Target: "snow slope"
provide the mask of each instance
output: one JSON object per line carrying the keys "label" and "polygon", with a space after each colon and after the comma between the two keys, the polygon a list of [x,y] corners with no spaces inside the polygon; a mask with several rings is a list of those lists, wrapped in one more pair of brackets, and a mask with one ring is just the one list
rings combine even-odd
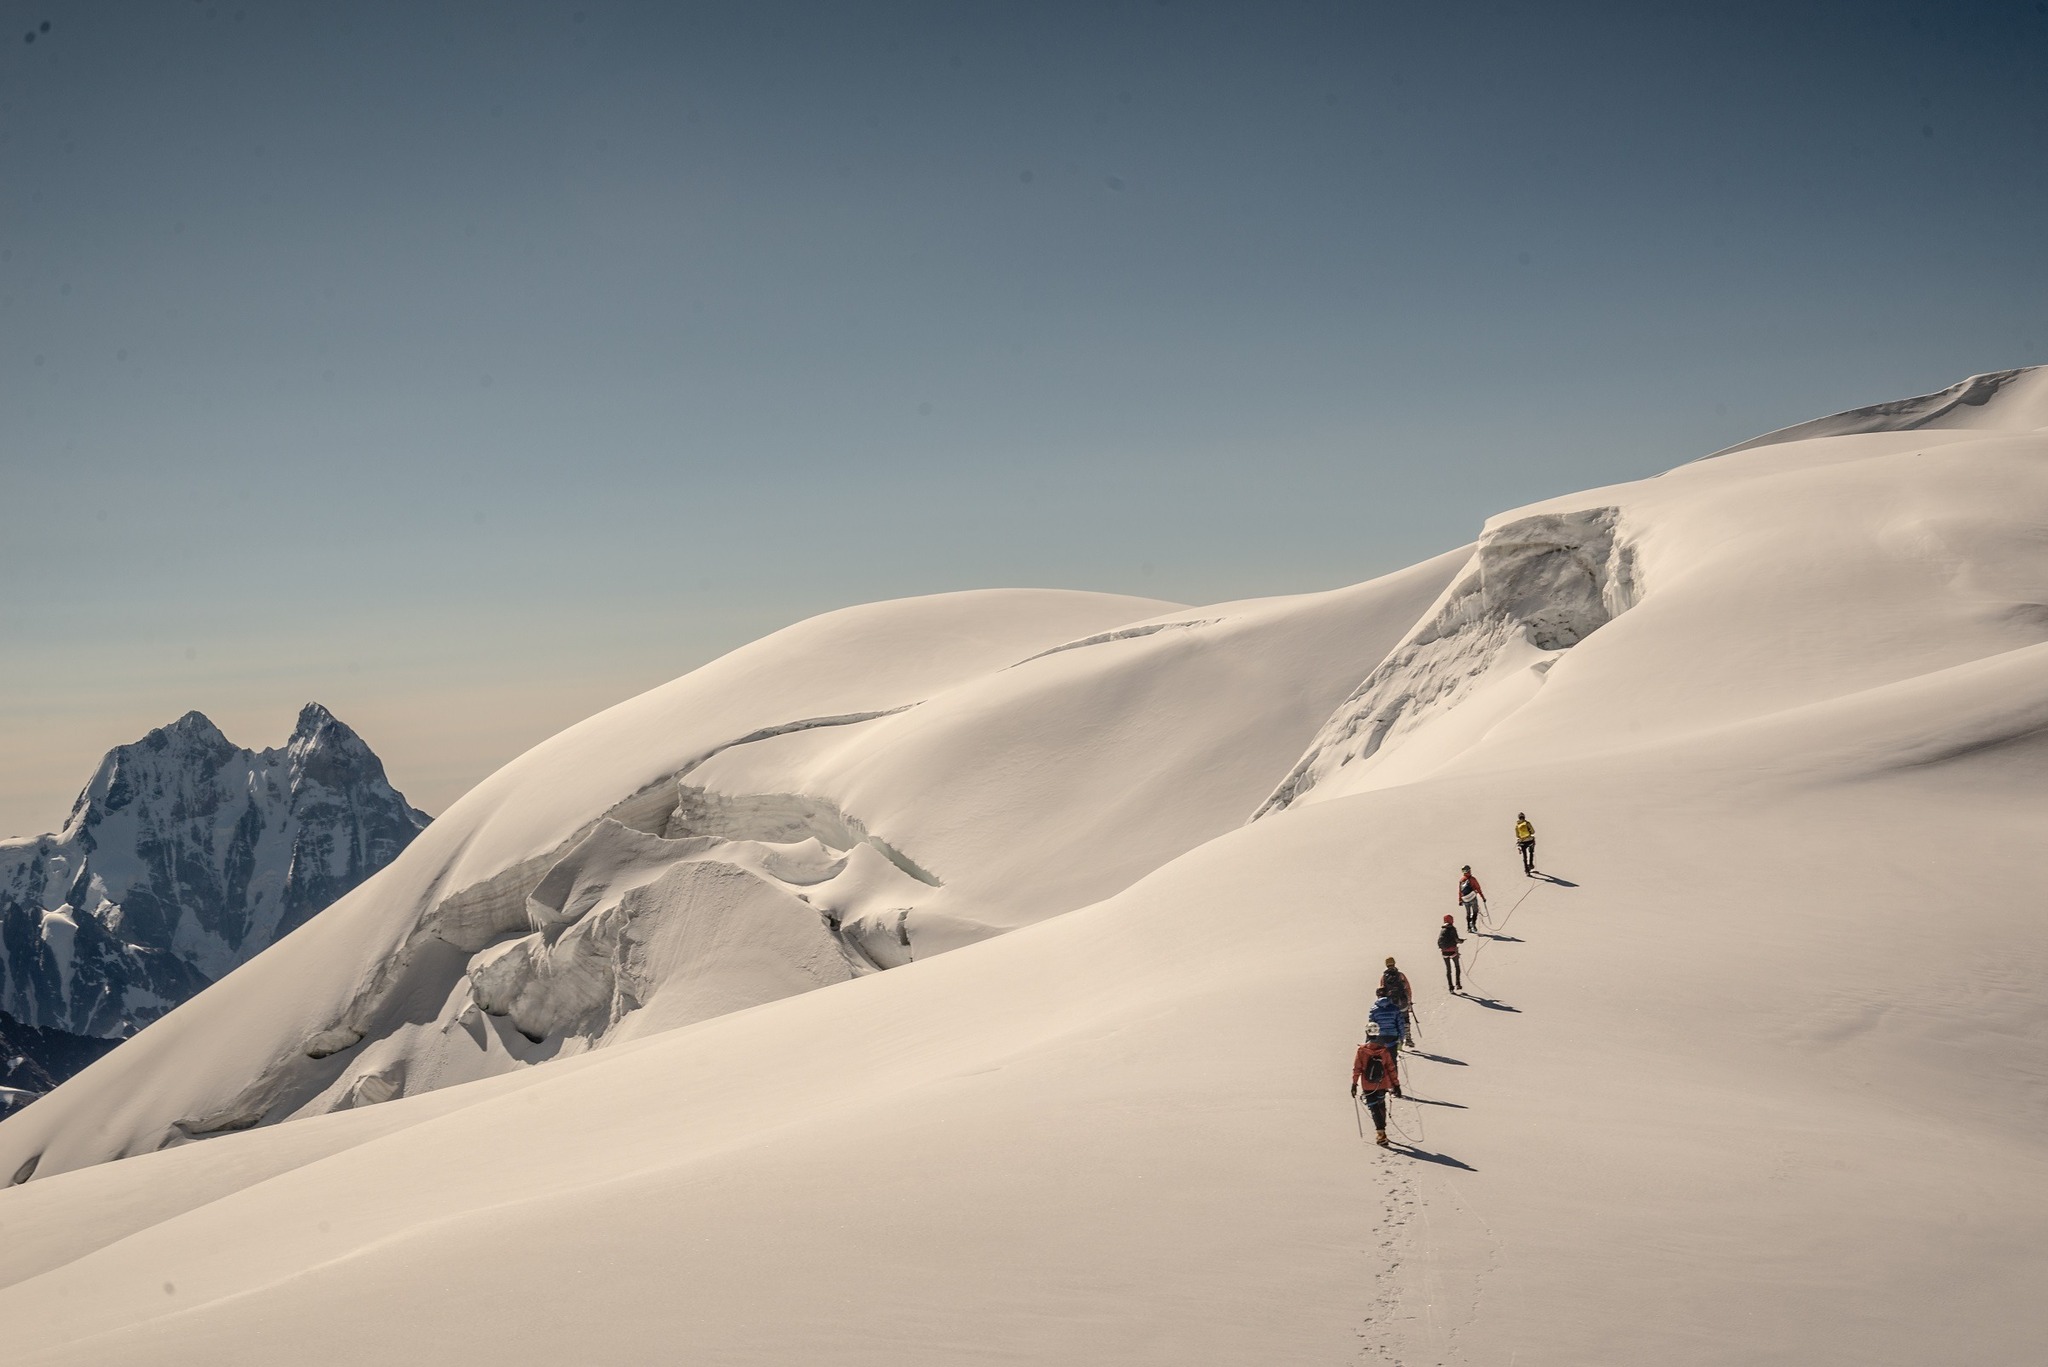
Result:
{"label": "snow slope", "polygon": [[[273,955],[41,1109],[30,1153],[0,1148],[7,1173],[34,1157],[42,1174],[255,1124],[375,1103],[570,1055],[902,964],[1101,899],[1240,820],[1330,707],[1438,591],[1462,555],[1453,553],[1381,581],[1335,592],[1167,614],[1102,632],[1160,604],[1075,594],[977,594],[875,606],[805,624],[715,665],[613,711],[522,758],[451,809],[391,874],[330,913],[309,940]],[[200,1057],[217,1048],[217,1066],[166,1070],[159,1059]],[[264,1022],[226,1040],[220,1019]],[[845,668],[853,650],[873,652],[868,669]]]}
{"label": "snow slope", "polygon": [[[421,849],[475,799],[469,832],[408,872],[410,854],[351,900],[391,908],[481,847],[473,879],[556,849],[606,808],[679,771],[663,832],[589,825],[593,845],[535,903],[634,924],[627,901],[703,897],[711,942],[736,907],[694,882],[818,890],[854,870],[911,879],[942,955],[474,1081],[94,1165],[93,1126],[127,1142],[264,1056],[217,1043],[209,1066],[150,1081],[152,1035],[182,1050],[285,1014],[289,989],[334,1005],[323,963],[403,941],[406,924],[330,914],[0,1128],[0,1164],[46,1154],[33,1180],[0,1194],[0,1312],[21,1362],[702,1361],[2017,1363],[2048,1350],[2047,1259],[2048,955],[2038,843],[2048,791],[2048,434],[1924,429],[1797,438],[1493,518],[1476,547],[1351,594],[1356,645],[1385,634],[1306,718],[1327,597],[1169,613],[1105,602],[916,681],[851,682],[901,665],[829,617],[756,645],[713,726],[672,737],[690,711],[637,699],[514,764],[428,830]],[[1391,1154],[1361,1143],[1343,1089],[1367,991],[1383,954],[1399,954],[1422,992],[1422,1036]],[[1451,997],[1434,976],[1432,935],[1466,861],[1489,887],[1494,931],[1466,945],[1469,994]],[[938,600],[864,610],[914,636],[931,614],[994,623],[1023,602]],[[1199,646],[1213,627],[1169,626],[1018,662],[1068,640],[1209,618],[1253,635],[1235,664]],[[876,712],[922,698],[909,712],[703,752],[795,716]],[[1521,879],[1507,832],[1516,809],[1534,818],[1545,879]],[[732,858],[659,858],[677,812]],[[720,952],[653,938],[646,952],[680,975]],[[1070,849],[1085,868],[1012,892],[1015,875]],[[1110,896],[1052,916],[1156,855],[1161,861]],[[844,691],[747,709],[828,674]],[[1146,825],[1161,803],[1186,815],[1180,836]],[[286,952],[335,925],[326,960]],[[1120,828],[1151,853],[1110,856]],[[616,759],[637,726],[643,767]],[[1119,807],[1113,773],[1146,795]]]}

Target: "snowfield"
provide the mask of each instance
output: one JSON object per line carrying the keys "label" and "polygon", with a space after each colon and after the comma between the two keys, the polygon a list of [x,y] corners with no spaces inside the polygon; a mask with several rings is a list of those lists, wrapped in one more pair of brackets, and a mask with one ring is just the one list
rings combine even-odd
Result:
{"label": "snowfield", "polygon": [[[1657,477],[1501,513],[1471,546],[1348,590],[1200,608],[1056,591],[955,594],[847,610],[797,625],[564,732],[482,783],[355,893],[1,1126],[0,1317],[18,1363],[707,1362],[2007,1364],[2048,1354],[2048,946],[2041,853],[2048,800],[2048,371],[2033,369],[1801,425]],[[1369,1144],[1345,1090],[1372,983],[1393,953],[1419,989],[1420,1029],[1388,1153]],[[1445,991],[1433,941],[1465,862],[1490,893],[1490,927],[1465,945],[1466,994]],[[1539,879],[1522,877],[1509,830],[1519,810],[1537,826]]]}

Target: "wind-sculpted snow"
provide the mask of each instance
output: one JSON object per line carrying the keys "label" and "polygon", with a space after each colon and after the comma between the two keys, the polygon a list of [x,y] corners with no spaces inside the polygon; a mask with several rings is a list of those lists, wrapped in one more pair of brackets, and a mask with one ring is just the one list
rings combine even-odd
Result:
{"label": "wind-sculpted snow", "polygon": [[1121,641],[1139,639],[1162,631],[1195,629],[1213,624],[1220,619],[1211,618],[1148,623],[1097,634],[1056,646],[1032,656],[1019,664],[1027,664],[1034,660],[1062,652]]}
{"label": "wind-sculpted snow", "polygon": [[1526,699],[1556,658],[1636,603],[1638,589],[1634,550],[1619,530],[1620,512],[1612,506],[1518,518],[1487,529],[1470,563],[1432,615],[1376,668],[1324,727],[1307,753],[1253,816],[1282,810],[1350,766],[1345,791],[1354,791],[1377,757],[1432,721],[1458,708],[1457,725],[1438,728],[1429,758],[1436,762],[1477,741],[1491,725]]}
{"label": "wind-sculpted snow", "polygon": [[727,750],[812,730],[853,725],[897,714],[918,704],[910,703],[898,707],[839,715],[806,718],[759,728],[743,736],[721,742],[682,765],[676,773],[679,778]]}
{"label": "wind-sculpted snow", "polygon": [[2031,367],[1978,374],[1934,393],[1857,408],[1780,429],[1713,453],[1721,456],[1765,446],[1816,438],[1882,432],[1957,429],[2020,433],[2048,428],[2048,367]]}

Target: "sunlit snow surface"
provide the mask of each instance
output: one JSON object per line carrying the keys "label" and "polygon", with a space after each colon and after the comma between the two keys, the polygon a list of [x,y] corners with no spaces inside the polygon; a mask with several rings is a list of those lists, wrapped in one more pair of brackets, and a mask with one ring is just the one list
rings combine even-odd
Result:
{"label": "sunlit snow surface", "polygon": [[[350,898],[0,1128],[0,1242],[0,1316],[20,1362],[1031,1362],[2008,1363],[2047,1351],[2048,936],[2039,853],[2048,810],[2048,433],[2041,371],[1789,430],[1661,477],[1502,513],[1472,546],[1383,580],[1323,595],[1192,608],[1068,592],[951,595],[857,609],[798,625],[568,731],[488,779]],[[1390,1154],[1362,1142],[1344,1087],[1369,985],[1392,952],[1421,989],[1421,1036]],[[1491,893],[1493,930],[1466,944],[1467,998],[1444,993],[1432,939],[1468,861]],[[1518,809],[1536,822],[1543,879],[1522,879],[1508,831]]]}

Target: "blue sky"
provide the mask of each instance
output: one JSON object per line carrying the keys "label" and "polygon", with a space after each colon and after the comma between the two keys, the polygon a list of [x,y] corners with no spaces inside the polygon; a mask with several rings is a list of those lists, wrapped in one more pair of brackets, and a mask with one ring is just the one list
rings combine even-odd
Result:
{"label": "blue sky", "polygon": [[245,745],[280,744],[299,704],[317,698],[363,731],[411,797],[435,811],[518,750],[590,712],[809,613],[884,596],[1003,584],[1069,585],[1196,601],[1352,583],[1469,539],[1484,516],[1536,498],[1649,473],[1785,423],[2048,357],[2048,5],[1481,6],[1112,4],[29,4],[0,2],[0,832],[54,827],[102,750],[197,706]]}

